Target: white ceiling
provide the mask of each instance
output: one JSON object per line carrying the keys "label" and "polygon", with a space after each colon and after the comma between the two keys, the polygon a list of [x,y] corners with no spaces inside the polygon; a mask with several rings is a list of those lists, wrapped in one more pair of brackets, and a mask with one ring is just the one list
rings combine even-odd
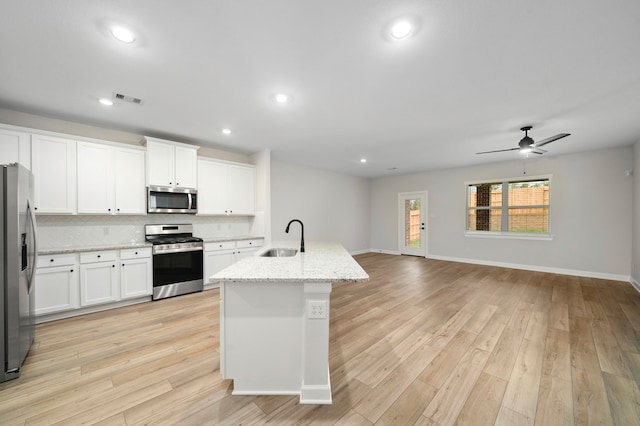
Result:
{"label": "white ceiling", "polygon": [[[518,146],[522,125],[534,125],[530,135],[538,141],[565,131],[573,135],[548,145],[548,156],[632,144],[640,139],[640,2],[636,0],[420,0],[322,0],[107,0],[12,1],[3,1],[0,16],[0,107],[41,115],[245,153],[270,148],[274,158],[360,176],[380,176],[514,159],[519,152],[479,155],[475,152]],[[420,24],[413,36],[404,42],[391,42],[384,29],[398,17],[410,17]],[[113,39],[107,27],[116,22],[135,31],[138,40],[129,46]],[[117,103],[108,109],[97,102],[100,97],[112,97],[115,92],[142,98],[143,105]],[[293,95],[291,105],[277,105],[269,98],[278,91]],[[234,134],[225,137],[219,130],[229,126]]]}

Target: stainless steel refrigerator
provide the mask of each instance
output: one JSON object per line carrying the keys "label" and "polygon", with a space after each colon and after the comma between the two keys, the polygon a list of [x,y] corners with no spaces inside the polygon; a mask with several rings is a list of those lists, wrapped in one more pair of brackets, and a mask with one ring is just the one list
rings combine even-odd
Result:
{"label": "stainless steel refrigerator", "polygon": [[21,164],[0,165],[0,250],[0,311],[0,340],[2,344],[0,359],[2,370],[0,374],[0,383],[20,376],[22,364],[34,340],[35,330],[34,310],[35,306],[35,273],[37,257],[36,224],[32,200],[34,181],[32,173]]}

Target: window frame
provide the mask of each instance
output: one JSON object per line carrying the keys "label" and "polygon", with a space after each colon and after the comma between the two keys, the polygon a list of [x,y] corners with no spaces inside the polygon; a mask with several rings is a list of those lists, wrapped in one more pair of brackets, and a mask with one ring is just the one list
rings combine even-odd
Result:
{"label": "window frame", "polygon": [[[515,239],[548,240],[554,239],[551,230],[552,180],[552,174],[543,175],[523,176],[506,178],[488,179],[469,181],[464,182],[465,198],[465,209],[464,232],[465,236],[472,237],[506,238]],[[501,231],[485,231],[469,230],[469,213],[470,209],[478,210],[478,207],[469,207],[469,186],[479,184],[499,184],[503,186],[502,195],[502,201],[500,207],[487,206],[479,210],[497,210],[501,212]],[[509,184],[521,182],[535,181],[538,180],[548,180],[549,184],[549,205],[515,206],[508,206],[508,192]],[[543,208],[547,209],[549,218],[547,226],[547,232],[538,233],[532,232],[515,232],[502,229],[508,229],[509,213],[511,210],[522,209],[528,209]]]}

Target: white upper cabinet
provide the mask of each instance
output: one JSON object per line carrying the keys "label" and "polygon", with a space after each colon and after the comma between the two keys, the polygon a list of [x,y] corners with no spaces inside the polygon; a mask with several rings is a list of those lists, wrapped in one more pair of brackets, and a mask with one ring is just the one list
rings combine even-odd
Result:
{"label": "white upper cabinet", "polygon": [[77,187],[78,207],[78,213],[83,214],[109,214],[113,213],[113,161],[112,148],[107,145],[85,142],[77,142],[77,175],[78,183]]}
{"label": "white upper cabinet", "polygon": [[198,214],[221,215],[255,215],[255,167],[250,165],[243,165],[198,159]]}
{"label": "white upper cabinet", "polygon": [[115,153],[115,206],[117,214],[146,214],[146,197],[145,174],[145,151],[137,149],[122,148],[118,147],[114,149]]}
{"label": "white upper cabinet", "polygon": [[204,160],[198,160],[198,184],[199,188],[198,195],[198,214],[227,214],[224,210],[228,211],[226,189],[225,190],[227,171],[227,164]]}
{"label": "white upper cabinet", "polygon": [[243,215],[255,215],[255,168],[251,166],[230,165],[227,174],[227,189],[230,214]]}
{"label": "white upper cabinet", "polygon": [[76,141],[57,137],[37,135],[32,135],[32,169],[35,179],[35,213],[64,214],[76,214]]}
{"label": "white upper cabinet", "polygon": [[197,188],[197,148],[177,146],[175,148],[175,187],[192,188]]}
{"label": "white upper cabinet", "polygon": [[30,135],[29,133],[0,128],[0,164],[6,164],[18,162],[27,168],[31,169]]}
{"label": "white upper cabinet", "polygon": [[162,186],[186,188],[197,188],[197,151],[198,147],[147,137],[147,184],[153,186]]}
{"label": "white upper cabinet", "polygon": [[78,214],[145,214],[145,158],[144,151],[140,149],[127,148],[105,144],[88,142],[78,142],[77,161],[78,185]]}

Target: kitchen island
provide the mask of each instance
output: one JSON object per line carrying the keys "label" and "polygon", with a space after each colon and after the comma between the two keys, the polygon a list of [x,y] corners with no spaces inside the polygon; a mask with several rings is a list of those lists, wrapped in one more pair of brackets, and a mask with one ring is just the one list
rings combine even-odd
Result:
{"label": "kitchen island", "polygon": [[332,400],[328,358],[329,350],[329,314],[332,283],[339,281],[358,282],[368,281],[368,275],[342,246],[336,243],[308,243],[304,253],[298,252],[292,257],[263,257],[259,255],[273,248],[299,248],[289,243],[273,243],[264,248],[254,257],[243,259],[211,277],[212,281],[220,281],[220,369],[223,379],[234,379],[233,395],[299,395],[301,404],[331,404]]}

